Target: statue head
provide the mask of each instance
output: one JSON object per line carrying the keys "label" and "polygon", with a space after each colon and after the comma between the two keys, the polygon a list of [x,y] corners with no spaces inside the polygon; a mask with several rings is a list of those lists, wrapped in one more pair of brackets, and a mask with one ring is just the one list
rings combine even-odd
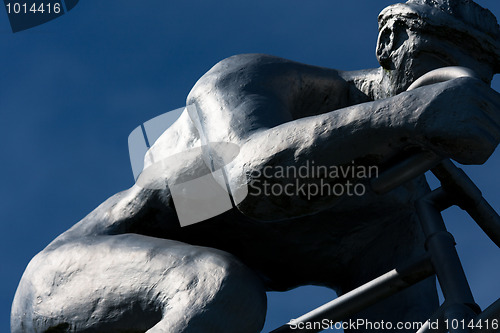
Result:
{"label": "statue head", "polygon": [[384,9],[379,16],[379,34],[376,53],[379,63],[388,71],[399,87],[397,92],[404,90],[418,77],[433,69],[446,66],[464,66],[473,69],[486,82],[490,82],[494,74],[500,72],[500,30],[495,16],[488,10],[480,6],[471,0],[410,0],[405,3],[395,4]]}

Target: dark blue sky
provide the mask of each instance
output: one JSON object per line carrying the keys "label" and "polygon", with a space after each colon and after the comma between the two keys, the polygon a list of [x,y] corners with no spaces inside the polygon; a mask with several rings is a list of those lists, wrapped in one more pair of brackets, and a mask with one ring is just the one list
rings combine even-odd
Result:
{"label": "dark blue sky", "polygon": [[[128,156],[127,137],[133,129],[150,118],[182,106],[190,89],[199,77],[218,61],[233,54],[254,52],[271,54],[311,64],[347,70],[377,67],[374,51],[377,34],[377,15],[386,6],[397,1],[350,0],[346,1],[323,0],[187,1],[151,0],[143,2],[127,0],[85,0],[69,13],[49,23],[20,33],[11,34],[5,10],[0,9],[0,111],[2,128],[0,132],[1,172],[3,183],[0,187],[0,273],[0,332],[8,332],[10,307],[17,284],[29,260],[59,234],[66,230],[112,194],[132,186],[133,178]],[[458,248],[478,302],[483,307],[500,297],[500,253],[460,211],[454,210],[446,214],[458,242]],[[333,293],[317,288],[308,288],[281,295],[270,293],[267,331],[333,297]],[[500,178],[496,173],[500,166],[498,151],[484,166],[465,168],[495,208],[500,211]],[[477,1],[500,17],[500,0]],[[500,81],[496,77],[493,88],[500,91]]]}

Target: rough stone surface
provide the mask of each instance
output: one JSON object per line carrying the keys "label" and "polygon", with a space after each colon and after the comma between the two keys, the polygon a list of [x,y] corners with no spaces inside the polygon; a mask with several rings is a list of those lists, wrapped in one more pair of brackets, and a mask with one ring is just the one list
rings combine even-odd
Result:
{"label": "rough stone surface", "polygon": [[[11,324],[12,332],[260,332],[266,312],[265,290],[284,290],[307,284],[325,285],[344,293],[403,262],[419,256],[424,251],[423,238],[414,210],[414,201],[430,189],[421,177],[383,196],[369,192],[359,197],[320,195],[309,198],[299,195],[248,196],[230,211],[206,221],[184,228],[180,228],[168,186],[158,189],[167,179],[180,178],[201,163],[194,159],[168,167],[151,188],[135,186],[110,198],[72,228],[57,238],[32,260],[22,278],[13,303]],[[253,176],[268,167],[305,165],[309,160],[323,166],[374,165],[381,167],[410,151],[425,149],[464,163],[481,164],[490,156],[500,140],[500,96],[487,85],[498,68],[498,27],[491,17],[485,22],[474,19],[485,11],[469,1],[415,1],[387,8],[381,15],[377,56],[383,68],[346,72],[306,65],[271,56],[255,54],[234,56],[218,63],[198,81],[188,96],[188,103],[197,105],[204,128],[204,140],[211,142],[229,142],[240,146],[240,153],[227,167],[227,183],[236,194],[240,185],[255,182]],[[434,280],[430,279],[358,315],[372,321],[424,321],[438,305]],[[185,113],[152,147],[147,160],[160,160],[200,145],[200,131]],[[461,78],[404,92],[414,80],[430,70],[449,65],[461,65],[473,69],[481,79]],[[480,34],[485,41],[485,58],[453,42],[458,35],[475,38]],[[294,179],[286,178],[275,179],[283,186]],[[306,185],[319,179],[299,178]]]}

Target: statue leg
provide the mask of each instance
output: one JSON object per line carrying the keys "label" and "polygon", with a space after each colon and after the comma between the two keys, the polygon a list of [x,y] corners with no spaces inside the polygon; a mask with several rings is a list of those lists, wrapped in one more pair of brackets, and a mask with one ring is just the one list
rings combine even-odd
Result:
{"label": "statue leg", "polygon": [[194,246],[175,241],[155,238],[134,234],[124,234],[112,236],[98,236],[65,242],[57,246],[51,245],[32,260],[23,276],[13,304],[11,322],[12,332],[117,332],[160,332],[205,333],[242,332],[255,333],[260,331],[264,323],[266,310],[266,293],[260,281],[253,272],[228,253],[214,249]]}

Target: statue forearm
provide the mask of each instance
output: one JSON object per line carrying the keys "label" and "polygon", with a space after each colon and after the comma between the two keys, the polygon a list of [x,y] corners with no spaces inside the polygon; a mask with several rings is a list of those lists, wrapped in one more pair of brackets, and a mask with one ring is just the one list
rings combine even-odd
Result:
{"label": "statue forearm", "polygon": [[[254,134],[242,145],[240,153],[236,160],[228,166],[229,179],[233,181],[232,187],[236,188],[242,184],[250,185],[250,192],[240,206],[242,212],[258,217],[261,209],[274,213],[273,219],[307,214],[309,210],[314,211],[332,206],[338,198],[334,195],[327,195],[312,202],[308,196],[283,193],[269,196],[265,195],[256,196],[252,195],[252,182],[263,184],[266,180],[281,187],[292,186],[287,184],[315,184],[327,182],[331,184],[353,181],[349,175],[344,179],[341,172],[333,180],[331,174],[322,175],[310,169],[308,176],[291,179],[292,175],[273,177],[278,169],[294,168],[298,169],[302,167],[329,170],[333,167],[353,166],[353,160],[358,165],[371,166],[375,167],[397,153],[411,142],[412,115],[410,106],[414,101],[414,94],[403,94],[394,98],[361,104],[317,116],[300,119]],[[269,209],[280,206],[281,198],[293,203],[284,210]],[[270,176],[274,179],[254,179],[255,175],[266,178]],[[287,216],[280,216],[283,212]]]}
{"label": "statue forearm", "polygon": [[233,164],[234,169],[243,164],[249,170],[261,168],[266,166],[289,165],[302,165],[309,161],[314,161],[318,165],[340,165],[369,158],[372,163],[380,163],[398,151],[411,140],[411,114],[408,110],[413,100],[412,95],[406,94],[394,98],[357,105],[325,114],[296,120],[253,135],[243,144],[238,159],[239,164]]}

